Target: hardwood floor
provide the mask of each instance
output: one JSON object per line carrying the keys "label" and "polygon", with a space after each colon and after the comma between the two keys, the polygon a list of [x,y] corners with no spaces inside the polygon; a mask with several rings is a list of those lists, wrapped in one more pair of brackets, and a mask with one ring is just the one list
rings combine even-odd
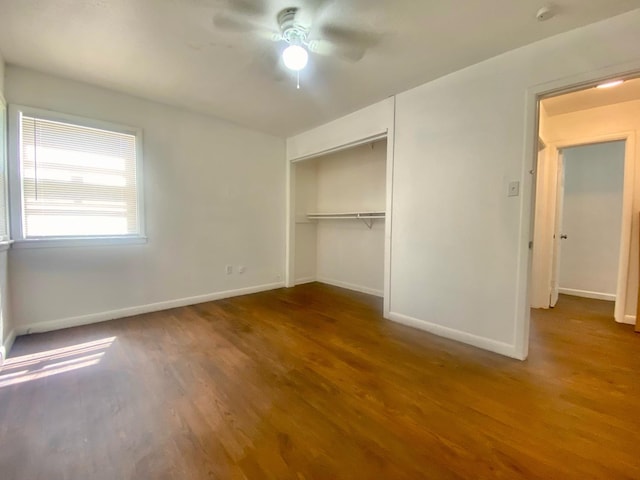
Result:
{"label": "hardwood floor", "polygon": [[563,296],[554,311],[533,311],[530,358],[522,363],[382,320],[380,299],[316,283],[66,330],[19,338],[0,376],[0,476],[3,480],[114,479],[482,479],[610,479],[640,479],[639,435],[640,431],[640,337],[631,326],[613,323],[610,303]]}

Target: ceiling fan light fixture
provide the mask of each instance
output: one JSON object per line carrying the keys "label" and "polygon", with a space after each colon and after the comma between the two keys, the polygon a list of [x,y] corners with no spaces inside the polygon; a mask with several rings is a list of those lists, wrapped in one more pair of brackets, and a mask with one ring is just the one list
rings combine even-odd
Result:
{"label": "ceiling fan light fixture", "polygon": [[282,52],[282,58],[285,66],[291,70],[295,71],[299,71],[305,68],[308,62],[308,54],[307,50],[303,47],[299,45],[290,45]]}

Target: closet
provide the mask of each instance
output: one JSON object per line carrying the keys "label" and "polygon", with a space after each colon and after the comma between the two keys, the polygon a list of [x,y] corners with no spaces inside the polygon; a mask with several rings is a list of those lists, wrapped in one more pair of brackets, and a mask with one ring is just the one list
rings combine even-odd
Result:
{"label": "closet", "polygon": [[295,215],[294,250],[294,278],[295,284],[317,281],[376,295],[383,296],[384,284],[384,275],[387,141],[383,139],[307,160],[297,161],[292,168],[292,203]]}

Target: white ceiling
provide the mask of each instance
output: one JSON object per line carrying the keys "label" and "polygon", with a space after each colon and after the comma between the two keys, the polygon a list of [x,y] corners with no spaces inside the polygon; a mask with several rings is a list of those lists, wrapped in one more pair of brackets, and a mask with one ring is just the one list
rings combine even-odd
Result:
{"label": "white ceiling", "polygon": [[535,15],[543,0],[230,0],[263,9],[266,13],[255,20],[276,30],[276,13],[284,7],[305,5],[310,2],[323,4],[315,20],[315,26],[330,23],[381,34],[381,40],[358,63],[349,63],[336,58],[312,55],[309,67],[301,75],[302,90],[296,90],[294,77],[275,78],[271,67],[281,46],[257,35],[219,30],[213,25],[212,16],[226,10],[227,0],[0,0],[0,49],[6,62],[89,83],[138,96],[211,114],[269,133],[285,136],[302,131],[435,78],[503,52],[564,31],[640,7],[640,0],[556,0],[557,16],[545,22],[536,22]]}
{"label": "white ceiling", "polygon": [[623,84],[612,88],[602,89],[598,89],[594,87],[574,92],[553,97],[542,100],[542,103],[548,116],[553,116],[609,105],[636,100],[640,100],[640,78],[625,81]]}

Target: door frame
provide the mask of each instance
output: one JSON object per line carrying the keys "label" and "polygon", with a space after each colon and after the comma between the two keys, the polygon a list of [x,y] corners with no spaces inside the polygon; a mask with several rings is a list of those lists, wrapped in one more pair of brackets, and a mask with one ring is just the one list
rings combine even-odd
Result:
{"label": "door frame", "polygon": [[565,173],[565,168],[564,157],[562,149],[557,149],[557,155],[552,163],[555,164],[556,171],[555,180],[555,195],[552,202],[548,204],[549,211],[549,215],[553,213],[553,230],[551,256],[551,282],[549,288],[550,292],[549,307],[555,307],[558,300],[560,286],[559,284],[562,231],[564,207]]}
{"label": "door frame", "polygon": [[[620,323],[628,323],[625,313],[630,260],[631,251],[635,168],[635,131],[624,131],[598,135],[569,137],[561,140],[551,142],[547,145],[549,157],[555,165],[559,165],[563,149],[582,146],[619,141],[625,141],[622,213],[622,222],[620,234],[615,307],[614,312],[614,319]],[[536,281],[545,282],[549,296],[552,290],[551,281],[545,281],[552,278],[553,262],[554,253],[553,246],[554,239],[547,234],[546,237],[537,241],[549,242],[547,245],[542,245],[542,251],[548,252],[548,255],[533,259],[534,262],[539,261],[536,271],[542,272],[537,280],[533,278],[533,268],[531,282]],[[556,207],[559,201],[556,194],[547,198],[545,215],[540,222],[534,222],[534,229],[544,228],[553,230],[553,225]],[[549,185],[546,191],[548,195],[555,185]]]}
{"label": "door frame", "polygon": [[567,93],[594,86],[612,78],[637,78],[640,74],[640,58],[634,60],[594,70],[587,70],[580,73],[533,85],[527,88],[525,96],[525,132],[521,178],[523,187],[520,208],[519,249],[516,285],[517,295],[515,309],[516,318],[514,336],[515,357],[525,359],[528,355],[530,331],[530,299],[529,294],[531,281],[532,259],[532,251],[531,247],[535,207],[535,194],[532,178],[535,173],[538,151],[539,113],[539,101],[545,97]]}

